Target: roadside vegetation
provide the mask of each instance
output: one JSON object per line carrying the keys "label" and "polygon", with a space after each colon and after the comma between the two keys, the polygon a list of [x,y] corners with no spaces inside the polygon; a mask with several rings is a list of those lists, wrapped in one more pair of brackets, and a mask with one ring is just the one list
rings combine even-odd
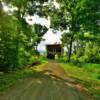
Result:
{"label": "roadside vegetation", "polygon": [[0,91],[2,91],[14,85],[18,80],[33,76],[36,76],[37,75],[37,71],[41,69],[41,67],[42,69],[44,65],[47,64],[48,60],[47,62],[47,59],[43,58],[41,58],[39,59],[37,60],[41,62],[39,62],[35,65],[31,65],[26,67],[22,69],[19,69],[18,71],[18,69],[14,71],[12,71],[8,73],[0,73]]}
{"label": "roadside vegetation", "polygon": [[85,89],[86,91],[93,95],[96,99],[97,100],[99,100],[100,96],[100,64],[85,63],[80,66],[80,67],[76,65],[74,65],[71,63],[60,63],[61,65],[64,69],[68,75],[70,77],[76,80],[75,81],[75,82],[82,85]]}

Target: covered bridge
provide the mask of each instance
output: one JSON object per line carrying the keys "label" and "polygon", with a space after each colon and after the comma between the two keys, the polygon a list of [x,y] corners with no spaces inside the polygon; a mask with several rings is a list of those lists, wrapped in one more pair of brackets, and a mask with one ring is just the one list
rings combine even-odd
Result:
{"label": "covered bridge", "polygon": [[62,48],[60,44],[48,44],[50,45],[46,45],[47,54],[47,58],[51,59],[55,59],[55,55],[56,55],[60,56],[62,51]]}

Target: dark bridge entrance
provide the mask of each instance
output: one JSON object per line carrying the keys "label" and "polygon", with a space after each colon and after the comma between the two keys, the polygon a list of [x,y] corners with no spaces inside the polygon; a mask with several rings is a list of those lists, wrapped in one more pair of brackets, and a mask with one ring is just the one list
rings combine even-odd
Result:
{"label": "dark bridge entrance", "polygon": [[55,59],[55,58],[56,53],[59,57],[61,54],[61,50],[62,52],[61,45],[59,44],[54,44],[50,45],[46,45],[47,53],[47,58],[50,59]]}

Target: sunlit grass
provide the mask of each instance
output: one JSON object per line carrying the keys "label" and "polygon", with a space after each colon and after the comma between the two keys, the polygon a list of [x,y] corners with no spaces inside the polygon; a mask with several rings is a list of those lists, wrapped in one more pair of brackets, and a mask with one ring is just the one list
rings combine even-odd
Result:
{"label": "sunlit grass", "polygon": [[100,64],[83,64],[81,67],[75,66],[71,64],[67,63],[68,64],[61,63],[61,65],[65,70],[68,75],[69,76],[75,79],[77,83],[79,83],[83,85],[84,85],[84,86],[88,92],[89,92],[94,95],[95,98],[96,96],[97,100],[99,100],[100,96]]}
{"label": "sunlit grass", "polygon": [[47,61],[43,61],[45,62],[41,64],[36,66],[37,65],[33,66],[29,67],[30,68],[27,67],[24,69],[11,72],[7,73],[2,73],[4,74],[0,75],[0,91],[4,90],[9,87],[16,83],[17,80],[20,79],[32,76],[36,74],[35,72],[39,70],[46,64],[47,64]]}

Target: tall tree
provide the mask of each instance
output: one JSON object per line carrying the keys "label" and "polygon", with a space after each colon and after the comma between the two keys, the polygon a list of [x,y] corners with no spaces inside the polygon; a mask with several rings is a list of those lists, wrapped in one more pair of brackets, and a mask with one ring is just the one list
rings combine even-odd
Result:
{"label": "tall tree", "polygon": [[[44,1],[38,0],[39,1],[27,0],[1,0],[7,4],[5,5],[12,6],[12,8],[15,7],[17,8],[17,10],[10,14],[6,12],[6,13],[2,10],[0,9],[0,15],[1,15],[0,20],[0,53],[0,65],[5,66],[9,69],[9,68],[14,69],[24,65],[29,62],[30,57],[32,57],[33,48],[35,44],[35,43],[39,43],[41,39],[41,37],[47,30],[47,28],[40,25],[33,26],[28,25],[28,23],[26,23],[25,16],[28,15],[34,15],[35,13],[39,14],[36,12],[39,11],[42,6],[43,2],[45,2],[45,0]],[[33,8],[35,7],[32,5],[34,5],[38,8]],[[0,5],[0,7],[1,9],[2,7],[2,5]],[[35,28],[35,30],[32,29]],[[38,6],[37,4],[38,2]],[[36,11],[34,11],[35,9]]]}
{"label": "tall tree", "polygon": [[[70,30],[69,31],[68,33],[63,33],[67,35],[64,35],[63,34],[63,39],[66,44],[69,45],[68,56],[68,61],[70,61],[72,52],[72,46],[74,41],[79,34],[82,36],[84,36],[84,33],[89,32],[92,34],[96,35],[98,35],[96,34],[100,32],[100,27],[98,23],[98,21],[100,18],[100,4],[99,0],[90,0],[92,1],[88,0],[58,0],[58,1],[60,5],[60,10],[59,10],[62,14],[62,16],[61,21],[59,18],[59,14],[55,15],[58,16],[58,19],[55,19],[53,24],[57,23],[59,19],[61,23],[62,21],[63,23],[63,19],[64,19],[64,23],[67,23],[65,24],[64,25],[64,27],[68,27],[66,29]],[[61,26],[63,27],[63,24]],[[65,39],[67,39],[68,37],[68,40]],[[66,36],[66,38],[64,37]]]}

